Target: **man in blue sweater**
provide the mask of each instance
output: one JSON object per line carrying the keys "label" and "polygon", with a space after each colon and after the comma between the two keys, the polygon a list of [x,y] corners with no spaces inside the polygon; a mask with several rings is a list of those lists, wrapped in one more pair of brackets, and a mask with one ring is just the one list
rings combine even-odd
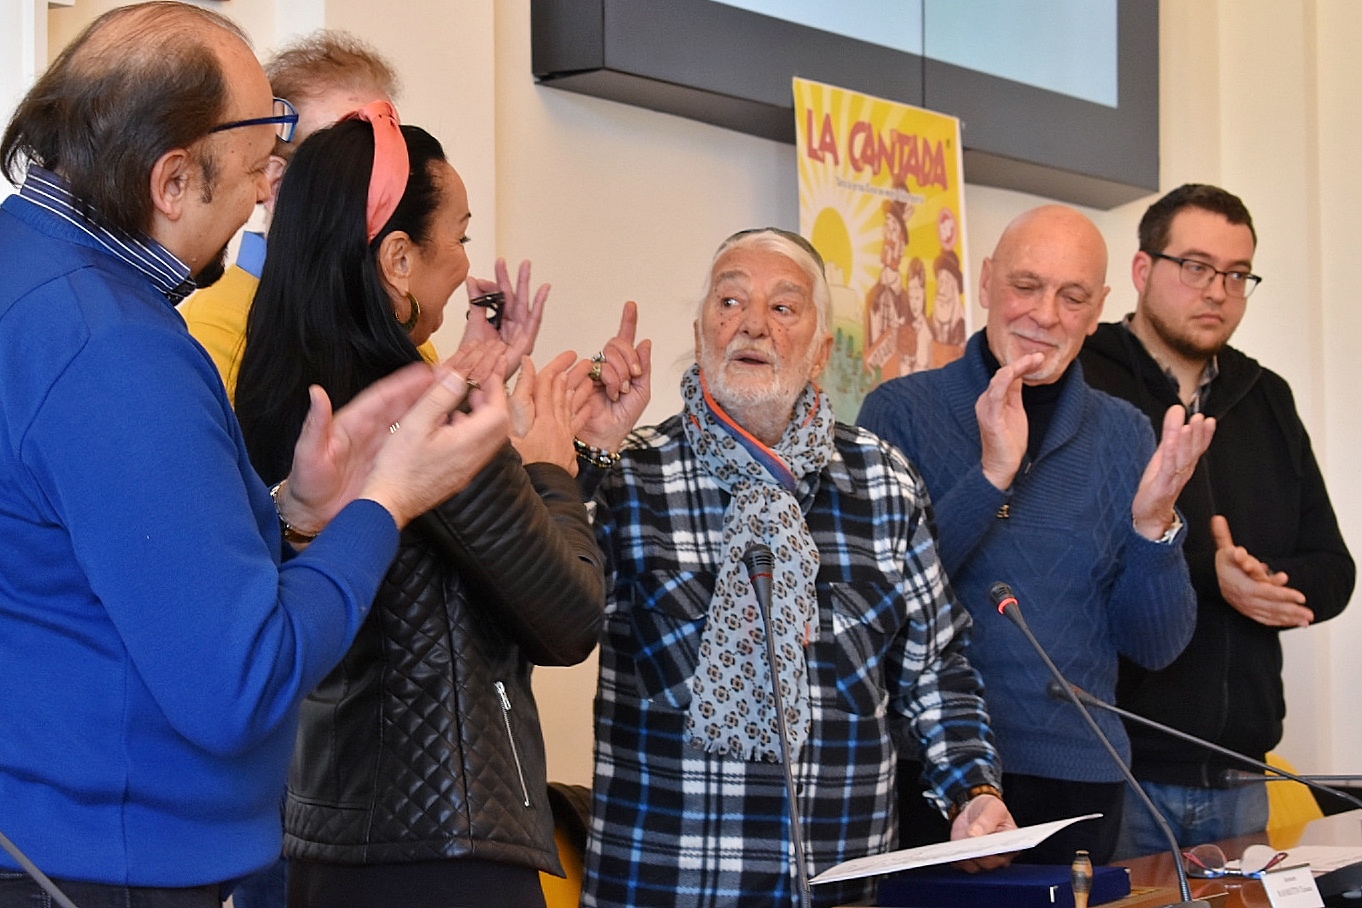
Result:
{"label": "man in blue sweater", "polygon": [[[1213,421],[1197,416],[1184,425],[1181,408],[1169,408],[1157,450],[1147,420],[1134,408],[1088,388],[1075,361],[1084,338],[1096,328],[1106,294],[1106,244],[1092,221],[1065,206],[1047,206],[1024,213],[1008,226],[981,271],[981,302],[988,311],[987,328],[970,339],[964,358],[943,368],[886,382],[867,398],[858,422],[897,445],[922,472],[934,503],[943,565],[976,624],[970,659],[981,673],[1004,767],[1003,788],[1017,822],[1024,825],[1097,811],[1103,820],[1070,827],[1021,857],[1038,863],[1069,863],[1076,848],[1086,848],[1099,863],[1108,859],[1116,842],[1123,797],[1121,773],[1072,706],[1047,697],[1048,673],[1021,633],[994,610],[987,590],[997,580],[1012,585],[1036,635],[1071,682],[1108,701],[1113,699],[1119,654],[1154,669],[1173,660],[1191,637],[1196,608],[1181,550],[1182,528],[1174,502],[1213,433]],[[1102,714],[1096,719],[1128,760],[1129,744],[1118,719]]]}
{"label": "man in blue sweater", "polygon": [[[182,3],[124,6],[100,17],[58,57],[20,104],[0,143],[4,175],[23,184],[0,211],[0,625],[0,827],[79,904],[218,908],[231,882],[277,859],[281,845],[280,800],[296,728],[297,704],[345,654],[396,551],[400,527],[465,485],[506,438],[507,416],[498,380],[451,420],[469,385],[447,369],[413,367],[334,414],[317,391],[287,481],[269,491],[254,473],[216,368],[173,308],[188,291],[221,273],[222,249],[266,191],[265,167],[276,137],[292,128],[240,31],[225,18]],[[0,856],[0,907],[42,904],[45,897],[8,856]]]}

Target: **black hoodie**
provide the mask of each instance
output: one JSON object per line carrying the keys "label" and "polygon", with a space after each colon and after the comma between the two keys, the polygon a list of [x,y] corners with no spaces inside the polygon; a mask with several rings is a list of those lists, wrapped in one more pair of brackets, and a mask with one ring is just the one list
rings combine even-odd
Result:
{"label": "black hoodie", "polygon": [[[1187,526],[1185,553],[1199,605],[1195,635],[1181,656],[1165,669],[1151,672],[1122,660],[1116,700],[1121,707],[1261,760],[1280,741],[1285,710],[1279,629],[1263,626],[1236,611],[1221,596],[1215,570],[1215,545],[1209,525],[1213,514],[1225,515],[1235,542],[1275,571],[1286,571],[1290,586],[1304,593],[1317,622],[1333,618],[1345,608],[1354,586],[1354,565],[1342,537],[1309,441],[1286,380],[1229,346],[1218,355],[1219,372],[1202,403],[1201,412],[1218,420],[1214,439],[1177,502]],[[1179,402],[1175,387],[1135,335],[1119,323],[1101,324],[1080,353],[1085,376],[1092,387],[1128,400],[1145,412],[1158,432],[1167,408]],[[1135,774],[1145,781],[1214,787],[1233,761],[1129,723]]]}

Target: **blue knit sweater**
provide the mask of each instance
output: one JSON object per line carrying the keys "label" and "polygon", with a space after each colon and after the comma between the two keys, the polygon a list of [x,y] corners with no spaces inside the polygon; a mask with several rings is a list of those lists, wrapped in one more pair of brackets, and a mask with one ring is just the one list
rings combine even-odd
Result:
{"label": "blue knit sweater", "polygon": [[[983,331],[973,336],[963,358],[943,368],[896,379],[870,393],[858,422],[898,446],[923,474],[934,502],[942,559],[958,595],[975,618],[970,658],[984,679],[987,701],[1005,771],[1074,781],[1118,781],[1120,773],[1072,706],[1047,697],[1048,671],[1018,629],[992,607],[987,588],[1002,579],[1014,588],[1030,627],[1068,679],[1099,698],[1113,702],[1119,653],[1151,669],[1169,664],[1188,643],[1195,623],[1195,600],[1178,538],[1170,544],[1147,541],[1133,529],[1130,504],[1155,445],[1149,423],[1133,406],[1087,387],[1078,364],[1073,363],[1039,454],[1022,468],[1009,491],[996,490],[983,475],[975,403],[991,379],[982,354]],[[1095,717],[1127,760],[1130,747],[1119,719],[1100,711]]]}

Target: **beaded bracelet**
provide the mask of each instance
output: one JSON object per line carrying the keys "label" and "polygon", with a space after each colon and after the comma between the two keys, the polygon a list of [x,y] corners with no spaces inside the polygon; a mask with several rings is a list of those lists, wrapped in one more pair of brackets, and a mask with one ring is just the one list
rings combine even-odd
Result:
{"label": "beaded bracelet", "polygon": [[969,787],[951,806],[948,813],[948,820],[953,822],[965,808],[974,798],[984,795],[991,795],[1001,800],[1003,796],[999,788],[991,784],[980,784]]}
{"label": "beaded bracelet", "polygon": [[620,453],[612,452],[589,445],[579,439],[574,438],[573,444],[578,458],[589,464],[598,468],[607,470],[613,467],[620,459]]}

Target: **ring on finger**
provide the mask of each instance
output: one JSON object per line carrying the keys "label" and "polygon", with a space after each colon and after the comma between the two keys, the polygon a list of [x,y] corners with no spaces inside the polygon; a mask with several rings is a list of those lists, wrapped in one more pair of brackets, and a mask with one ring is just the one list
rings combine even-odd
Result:
{"label": "ring on finger", "polygon": [[394,422],[389,426],[389,430],[390,434],[395,434],[400,428],[400,422]]}
{"label": "ring on finger", "polygon": [[591,357],[592,366],[588,374],[589,379],[594,383],[599,384],[603,383],[602,374],[602,368],[606,358],[602,350]]}

